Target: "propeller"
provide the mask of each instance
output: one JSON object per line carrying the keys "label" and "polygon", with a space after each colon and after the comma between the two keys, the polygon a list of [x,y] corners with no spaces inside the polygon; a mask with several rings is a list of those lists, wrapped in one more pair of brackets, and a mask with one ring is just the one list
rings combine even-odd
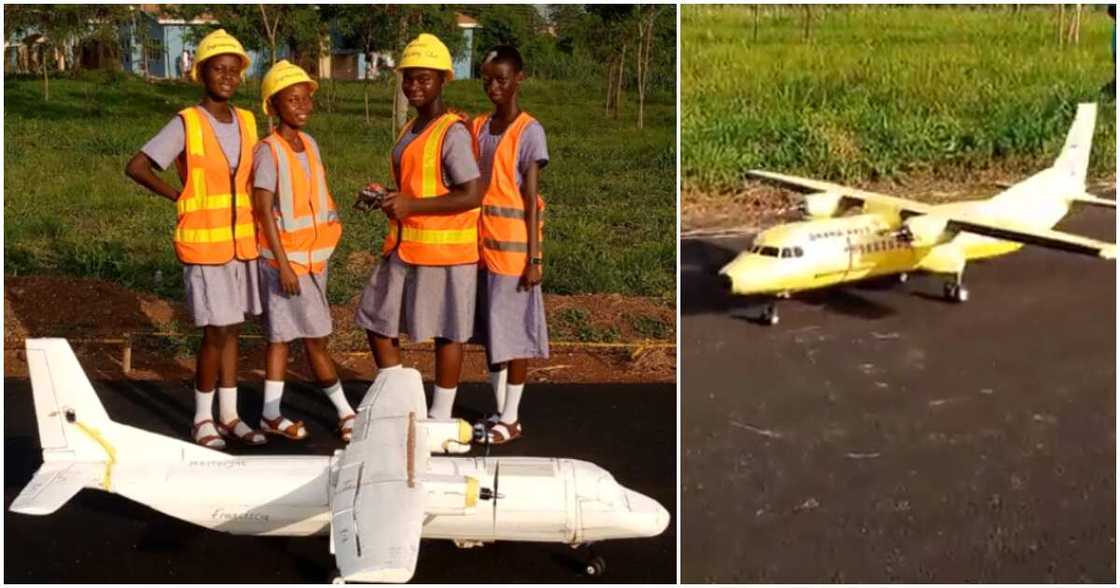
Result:
{"label": "propeller", "polygon": [[494,502],[492,510],[493,514],[493,526],[496,527],[497,507],[497,501],[505,496],[499,494],[500,465],[500,461],[495,464],[495,470],[493,479],[492,488],[482,488],[479,492],[479,498],[482,500],[493,500]]}

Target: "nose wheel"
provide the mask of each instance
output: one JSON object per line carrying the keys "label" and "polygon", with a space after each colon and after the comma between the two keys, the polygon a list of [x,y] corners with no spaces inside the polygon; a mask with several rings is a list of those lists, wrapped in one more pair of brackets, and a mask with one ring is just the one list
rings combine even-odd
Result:
{"label": "nose wheel", "polygon": [[606,573],[606,563],[604,558],[599,555],[595,555],[587,561],[584,570],[585,574],[590,577],[599,577]]}
{"label": "nose wheel", "polygon": [[330,573],[328,579],[330,584],[345,584],[346,582],[344,578],[341,575],[340,571],[336,567]]}
{"label": "nose wheel", "polygon": [[590,543],[571,545],[572,549],[580,551],[580,569],[583,575],[590,577],[599,577],[605,574],[607,568],[605,558],[594,550]]}

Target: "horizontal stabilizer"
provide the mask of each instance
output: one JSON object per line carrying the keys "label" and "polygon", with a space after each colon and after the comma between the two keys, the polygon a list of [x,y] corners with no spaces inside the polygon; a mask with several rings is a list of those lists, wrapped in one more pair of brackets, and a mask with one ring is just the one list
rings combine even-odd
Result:
{"label": "horizontal stabilizer", "polygon": [[1103,198],[1086,193],[1079,196],[1075,196],[1070,200],[1075,204],[1093,206],[1116,209],[1116,200]]}
{"label": "horizontal stabilizer", "polygon": [[97,486],[105,469],[105,465],[96,463],[46,462],[34,475],[31,481],[20,493],[10,507],[13,512],[32,515],[46,515],[55,512],[86,486]]}

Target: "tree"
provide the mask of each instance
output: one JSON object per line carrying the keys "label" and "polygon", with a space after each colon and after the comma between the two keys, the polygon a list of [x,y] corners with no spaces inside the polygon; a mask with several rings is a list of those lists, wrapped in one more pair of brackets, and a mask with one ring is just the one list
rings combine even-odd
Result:
{"label": "tree", "polygon": [[637,59],[637,87],[639,98],[639,105],[637,127],[642,130],[644,123],[644,110],[645,94],[649,72],[650,62],[650,55],[652,51],[654,35],[653,30],[656,19],[662,10],[662,6],[652,5],[640,7],[637,24],[638,28]]}
{"label": "tree", "polygon": [[[440,38],[454,56],[462,47],[462,39],[455,22],[454,12],[438,5],[347,5],[338,7],[333,20],[335,28],[347,39],[359,47],[368,55],[374,52],[390,52],[398,61],[407,43],[421,32],[428,32]],[[393,100],[393,136],[404,126],[408,107],[400,85],[400,77],[398,73]],[[369,106],[367,77],[364,92],[365,109],[367,124],[371,120]]]}
{"label": "tree", "polygon": [[82,40],[92,38],[116,42],[115,33],[121,23],[128,21],[129,7],[122,5],[29,5],[11,6],[5,5],[5,33],[9,38],[12,34],[23,35],[38,34],[34,44],[40,50],[39,65],[43,78],[44,101],[49,100],[49,72],[53,61],[60,72],[66,70],[67,52],[71,52],[69,61],[73,64],[77,62],[75,50],[79,48]]}

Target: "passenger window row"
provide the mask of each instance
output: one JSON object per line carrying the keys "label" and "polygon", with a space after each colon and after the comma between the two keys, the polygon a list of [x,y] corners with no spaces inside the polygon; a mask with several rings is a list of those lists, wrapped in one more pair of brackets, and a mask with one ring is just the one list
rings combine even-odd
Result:
{"label": "passenger window row", "polygon": [[769,257],[792,258],[798,258],[803,257],[804,253],[802,248],[798,246],[778,248],[770,246],[764,246],[756,245],[751,248],[750,253]]}

